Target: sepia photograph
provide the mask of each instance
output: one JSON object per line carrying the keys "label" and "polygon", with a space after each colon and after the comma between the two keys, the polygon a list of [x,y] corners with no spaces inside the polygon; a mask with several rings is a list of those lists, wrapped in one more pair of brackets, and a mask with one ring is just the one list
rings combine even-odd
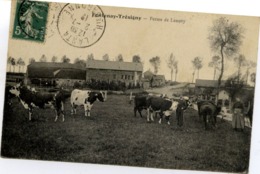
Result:
{"label": "sepia photograph", "polygon": [[8,33],[7,54],[1,56],[6,63],[5,71],[1,71],[5,78],[2,82],[4,87],[2,91],[3,101],[1,136],[1,158],[9,160],[32,160],[32,163],[44,161],[51,162],[60,162],[64,164],[99,165],[126,167],[155,170],[200,172],[243,173],[250,173],[250,158],[252,154],[252,139],[256,114],[256,86],[260,18],[255,16],[209,13],[98,5],[90,3],[71,3],[46,1],[14,0],[11,3]]}

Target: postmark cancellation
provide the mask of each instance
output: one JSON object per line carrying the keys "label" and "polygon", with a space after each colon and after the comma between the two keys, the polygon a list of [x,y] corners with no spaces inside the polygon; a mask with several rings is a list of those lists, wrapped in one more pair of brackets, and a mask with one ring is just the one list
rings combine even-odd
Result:
{"label": "postmark cancellation", "polygon": [[74,4],[66,4],[61,11],[58,17],[57,24],[58,31],[63,40],[70,45],[75,47],[82,48],[88,47],[94,44],[99,41],[99,40],[105,32],[106,22],[103,11],[100,7],[96,5]]}

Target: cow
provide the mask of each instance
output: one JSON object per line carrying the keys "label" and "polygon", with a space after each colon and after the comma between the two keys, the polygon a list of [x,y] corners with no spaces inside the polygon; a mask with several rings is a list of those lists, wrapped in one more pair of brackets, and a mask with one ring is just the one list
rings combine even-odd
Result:
{"label": "cow", "polygon": [[39,92],[35,91],[35,89],[28,86],[17,84],[17,85],[12,87],[9,91],[16,96],[24,107],[26,109],[28,109],[29,113],[29,121],[31,121],[33,110],[34,108],[38,108],[42,109],[51,108],[55,110],[56,114],[54,122],[55,121],[56,122],[59,116],[62,115],[62,119],[63,123],[65,121],[64,114],[64,103],[66,99],[66,98],[63,91],[62,90],[55,93],[43,92]]}
{"label": "cow", "polygon": [[142,117],[143,117],[141,112],[143,109],[147,109],[147,101],[148,95],[136,95],[134,99],[134,115],[136,118],[136,111],[138,111],[141,118]]}
{"label": "cow", "polygon": [[[143,117],[141,112],[143,111],[141,110],[146,110],[147,108],[147,99],[150,97],[160,97],[162,98],[166,96],[162,94],[155,94],[147,93],[143,93],[141,94],[137,94],[134,98],[134,115],[136,118],[136,111],[138,111],[141,118],[142,117]],[[157,111],[155,114],[157,115]]]}
{"label": "cow", "polygon": [[[159,112],[160,118],[159,122],[161,125],[161,121],[164,114],[166,117],[167,123],[170,124],[169,120],[169,116],[174,112],[176,111],[177,107],[179,102],[177,101],[171,100],[166,98],[150,96],[149,98],[148,96],[146,103],[147,101],[147,121],[149,122],[151,116],[151,121],[154,121],[153,116],[153,112],[155,111]],[[151,115],[150,113],[151,111]]]}
{"label": "cow", "polygon": [[216,105],[211,101],[199,101],[197,102],[198,110],[199,117],[203,116],[203,118],[205,129],[206,131],[208,128],[208,123],[211,123],[213,127],[216,127],[216,118],[219,113],[220,113],[221,109],[221,107],[217,105]]}
{"label": "cow", "polygon": [[98,100],[101,102],[104,102],[106,99],[106,93],[99,91],[101,92],[97,92],[89,90],[84,90],[74,89],[71,93],[71,108],[72,106],[71,112],[72,116],[74,114],[76,114],[76,107],[79,106],[84,106],[85,116],[90,116],[90,111],[95,101]]}

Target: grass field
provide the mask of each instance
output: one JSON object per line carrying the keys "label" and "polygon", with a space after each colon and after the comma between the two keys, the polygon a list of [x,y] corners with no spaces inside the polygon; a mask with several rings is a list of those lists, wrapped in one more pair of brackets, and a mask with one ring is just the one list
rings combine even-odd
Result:
{"label": "grass field", "polygon": [[134,117],[133,108],[133,104],[128,104],[129,96],[121,95],[108,95],[108,99],[105,103],[96,102],[92,109],[91,117],[85,117],[83,108],[78,108],[76,116],[70,115],[70,108],[69,99],[65,104],[65,122],[58,121],[54,123],[55,111],[48,109],[44,110],[36,109],[34,113],[32,121],[28,121],[28,113],[16,99],[14,102],[12,110],[8,111],[4,111],[4,116],[1,155],[8,158],[32,159],[58,161],[107,164],[159,168],[213,171],[232,172],[239,172],[247,170],[249,162],[250,141],[251,135],[251,129],[247,128],[242,132],[233,131],[230,122],[218,120],[217,125],[217,129],[205,131],[202,120],[199,120],[197,113],[193,110],[189,109],[185,112],[184,125],[183,129],[176,129],[176,116],[170,117],[171,125],[169,126],[164,122],[159,126],[158,121],[151,123],[147,123],[145,118]]}

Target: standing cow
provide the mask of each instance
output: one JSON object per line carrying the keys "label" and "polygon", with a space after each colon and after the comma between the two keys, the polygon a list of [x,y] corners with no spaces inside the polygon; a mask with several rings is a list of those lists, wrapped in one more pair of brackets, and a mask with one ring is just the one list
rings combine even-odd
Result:
{"label": "standing cow", "polygon": [[55,109],[56,114],[55,121],[56,122],[58,118],[58,116],[62,115],[62,121],[64,121],[65,120],[64,115],[64,103],[66,98],[62,90],[55,93],[42,92],[38,92],[34,90],[28,86],[22,86],[19,84],[17,85],[12,87],[9,91],[13,94],[18,98],[25,109],[28,109],[29,113],[29,119],[30,121],[32,116],[33,110],[33,108],[39,108],[43,109],[47,108],[51,108]]}
{"label": "standing cow", "polygon": [[[148,97],[146,103],[147,101],[147,119],[148,123],[150,120],[150,116],[152,121],[154,120],[153,117],[153,112],[155,111],[159,112],[160,118],[159,123],[161,123],[161,121],[164,114],[166,117],[167,123],[170,124],[169,120],[169,116],[174,112],[176,111],[178,105],[178,101],[175,101],[168,99],[160,97],[156,97],[150,96],[152,97]],[[151,111],[151,115],[150,113]]]}
{"label": "standing cow", "polygon": [[136,118],[136,111],[138,111],[140,116],[141,117],[142,117],[142,113],[141,113],[143,109],[147,109],[147,103],[148,95],[146,94],[147,95],[139,94],[141,95],[136,95],[134,99],[134,115]]}
{"label": "standing cow", "polygon": [[198,113],[200,117],[203,116],[204,126],[205,124],[205,131],[208,127],[208,123],[211,123],[215,128],[216,122],[216,118],[220,111],[221,111],[221,107],[214,104],[213,102],[209,101],[200,101],[198,102],[197,103],[198,109]]}
{"label": "standing cow", "polygon": [[98,100],[101,102],[104,102],[106,99],[106,95],[105,93],[100,91],[101,92],[96,92],[89,90],[84,90],[74,89],[71,94],[71,104],[72,108],[71,110],[71,114],[76,114],[76,107],[79,106],[84,106],[85,116],[90,116],[90,111],[95,101]]}

